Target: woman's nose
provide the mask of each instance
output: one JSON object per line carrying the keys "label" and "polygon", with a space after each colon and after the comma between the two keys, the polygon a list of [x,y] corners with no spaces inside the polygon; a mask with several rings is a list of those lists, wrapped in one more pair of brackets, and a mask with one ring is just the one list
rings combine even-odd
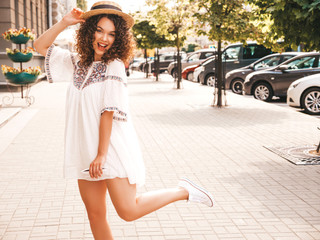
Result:
{"label": "woman's nose", "polygon": [[107,34],[103,34],[102,36],[102,40],[105,41],[107,41],[108,37],[107,38]]}

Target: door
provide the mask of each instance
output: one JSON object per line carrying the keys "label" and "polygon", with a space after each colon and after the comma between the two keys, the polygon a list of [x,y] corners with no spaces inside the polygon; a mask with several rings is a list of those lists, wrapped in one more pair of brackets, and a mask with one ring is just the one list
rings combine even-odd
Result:
{"label": "door", "polygon": [[[288,88],[292,82],[298,79],[312,74],[319,73],[320,71],[318,60],[319,56],[304,56],[306,57],[301,57],[293,60],[287,63],[288,69],[283,71],[279,74],[271,76],[271,81],[273,81],[274,85],[275,96],[276,95],[281,96],[285,96]],[[277,70],[275,71],[279,71],[281,70]]]}
{"label": "door", "polygon": [[169,65],[172,61],[173,63],[174,57],[173,55],[163,55],[161,56],[160,57],[160,69],[166,69]]}
{"label": "door", "polygon": [[240,55],[241,46],[230,46],[223,51],[222,56],[223,66],[225,66],[226,73],[232,70],[240,67],[239,55]]}

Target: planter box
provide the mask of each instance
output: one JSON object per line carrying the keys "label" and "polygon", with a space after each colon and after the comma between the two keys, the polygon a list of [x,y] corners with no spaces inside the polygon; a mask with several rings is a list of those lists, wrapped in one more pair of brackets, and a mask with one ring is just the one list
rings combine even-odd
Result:
{"label": "planter box", "polygon": [[8,82],[14,84],[29,84],[33,83],[37,80],[38,76],[37,76],[24,72],[17,74],[15,74],[8,72],[5,76]]}
{"label": "planter box", "polygon": [[26,37],[22,34],[21,34],[17,36],[11,36],[10,41],[17,44],[24,44],[28,42],[30,38],[28,37]]}
{"label": "planter box", "polygon": [[9,54],[9,53],[7,54],[10,59],[14,62],[26,62],[30,61],[33,55],[32,53],[22,54],[24,53],[19,52],[14,54]]}

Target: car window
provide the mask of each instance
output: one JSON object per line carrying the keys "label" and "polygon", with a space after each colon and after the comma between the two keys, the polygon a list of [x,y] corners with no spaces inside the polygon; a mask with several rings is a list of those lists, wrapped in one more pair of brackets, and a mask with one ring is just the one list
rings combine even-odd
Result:
{"label": "car window", "polygon": [[190,55],[188,59],[190,61],[199,61],[200,59],[200,57],[201,53],[195,53],[191,55]]}
{"label": "car window", "polygon": [[239,46],[235,46],[237,47],[230,47],[225,50],[222,56],[223,60],[238,60],[239,56],[240,49],[241,47]]}
{"label": "car window", "polygon": [[288,63],[288,70],[303,69],[305,69],[312,68],[315,60],[317,58],[314,56],[310,57],[305,57],[299,58],[295,60]]}
{"label": "car window", "polygon": [[201,59],[205,59],[209,57],[214,55],[214,52],[206,52],[202,53],[200,60]]}
{"label": "car window", "polygon": [[245,46],[243,52],[243,59],[254,59],[263,57],[272,53],[272,51],[261,45],[248,45],[250,46]]}
{"label": "car window", "polygon": [[166,56],[165,55],[164,60],[172,60],[173,59],[173,55],[169,55],[171,56]]}
{"label": "car window", "polygon": [[283,56],[283,58],[282,62],[286,61],[292,58],[293,57],[295,57],[293,55],[289,55],[287,56]]}
{"label": "car window", "polygon": [[254,68],[255,70],[265,68],[271,67],[279,65],[279,62],[281,57],[279,56],[273,56],[275,57],[271,57],[263,60],[254,65]]}

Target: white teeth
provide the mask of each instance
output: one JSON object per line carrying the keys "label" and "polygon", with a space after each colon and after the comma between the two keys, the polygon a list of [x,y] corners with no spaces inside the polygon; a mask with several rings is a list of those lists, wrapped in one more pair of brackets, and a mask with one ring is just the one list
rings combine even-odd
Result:
{"label": "white teeth", "polygon": [[101,46],[104,47],[108,46],[100,43],[99,43],[97,43]]}

